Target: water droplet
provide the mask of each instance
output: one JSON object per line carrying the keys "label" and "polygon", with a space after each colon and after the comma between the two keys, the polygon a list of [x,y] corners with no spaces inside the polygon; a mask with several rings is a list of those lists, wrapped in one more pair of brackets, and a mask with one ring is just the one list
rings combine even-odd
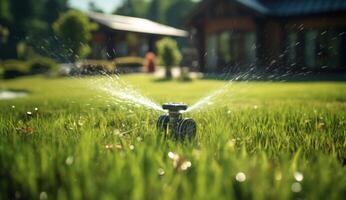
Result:
{"label": "water droplet", "polygon": [[157,171],[160,176],[163,176],[165,173],[164,169],[160,168],[157,170]]}
{"label": "water droplet", "polygon": [[169,152],[168,155],[169,158],[173,160],[179,159],[179,155],[175,153],[171,152]]}
{"label": "water droplet", "polygon": [[81,116],[80,116],[77,122],[78,126],[83,126],[86,120]]}
{"label": "water droplet", "polygon": [[294,173],[294,177],[296,181],[301,182],[303,179],[304,178],[302,173],[297,171]]}
{"label": "water droplet", "polygon": [[105,148],[108,150],[112,150],[113,149],[113,145],[112,144],[109,144],[105,145]]}
{"label": "water droplet", "polygon": [[317,128],[320,129],[321,129],[326,125],[322,122],[321,122],[317,124]]}
{"label": "water droplet", "polygon": [[230,139],[232,140],[228,140],[227,144],[226,144],[229,149],[234,150],[235,144],[236,144],[236,140],[234,139]]}
{"label": "water droplet", "polygon": [[244,182],[246,180],[246,176],[245,173],[242,172],[238,172],[235,177],[235,179],[239,182]]}
{"label": "water droplet", "polygon": [[277,61],[276,60],[272,60],[270,64],[270,65],[274,65]]}
{"label": "water droplet", "polygon": [[280,181],[282,178],[282,173],[280,172],[276,172],[275,175],[275,180]]}
{"label": "water droplet", "polygon": [[189,161],[186,161],[182,163],[180,167],[180,169],[184,171],[191,167],[192,165],[193,164]]}
{"label": "water droplet", "polygon": [[19,191],[15,191],[15,197],[16,199],[20,199],[21,197],[21,193]]}
{"label": "water droplet", "polygon": [[292,192],[298,193],[299,192],[302,190],[302,187],[300,183],[298,182],[294,182],[291,187]]}
{"label": "water droplet", "polygon": [[43,191],[42,191],[39,196],[40,200],[46,200],[48,197],[47,193]]}
{"label": "water droplet", "polygon": [[72,165],[74,160],[73,156],[68,156],[66,160],[65,161],[66,165]]}

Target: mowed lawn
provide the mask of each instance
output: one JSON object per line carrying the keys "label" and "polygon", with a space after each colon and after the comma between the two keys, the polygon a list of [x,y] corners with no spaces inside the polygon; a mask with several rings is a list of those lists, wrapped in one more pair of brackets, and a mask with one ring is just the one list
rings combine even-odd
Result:
{"label": "mowed lawn", "polygon": [[225,87],[213,100],[200,110],[184,114],[196,120],[198,128],[195,140],[180,142],[165,138],[155,130],[156,119],[163,113],[118,101],[99,89],[113,80],[104,77],[70,78],[57,78],[29,77],[0,82],[0,89],[23,90],[28,92],[28,96],[10,100],[0,100],[0,199],[191,199],[343,199],[346,193],[346,82],[241,82],[229,83],[217,80],[196,80],[189,82],[161,81],[147,75],[127,75],[120,78],[145,96],[160,104],[166,102],[184,102],[190,105],[219,88]]}

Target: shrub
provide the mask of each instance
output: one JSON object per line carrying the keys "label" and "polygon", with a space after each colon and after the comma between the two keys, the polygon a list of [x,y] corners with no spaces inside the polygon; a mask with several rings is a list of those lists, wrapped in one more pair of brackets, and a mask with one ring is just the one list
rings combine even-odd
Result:
{"label": "shrub", "polygon": [[156,45],[158,50],[158,54],[160,62],[160,63],[166,67],[166,78],[171,78],[172,74],[171,73],[171,67],[180,63],[182,56],[178,48],[176,41],[170,38],[164,38],[160,40],[156,43]]}
{"label": "shrub", "polygon": [[189,75],[189,68],[187,67],[181,67],[180,70],[180,76],[179,80],[182,81],[190,81],[192,80]]}
{"label": "shrub", "polygon": [[140,57],[118,57],[120,58],[116,58],[115,61],[116,67],[142,67],[145,60],[144,58]]}
{"label": "shrub", "polygon": [[29,61],[28,64],[30,70],[30,74],[42,74],[50,72],[58,70],[57,69],[57,63],[53,60],[49,58],[43,57],[36,57]]}
{"label": "shrub", "polygon": [[115,59],[115,63],[117,72],[122,73],[136,72],[140,71],[140,70],[143,65],[145,61],[145,59],[141,57],[137,57],[131,56],[133,57],[120,57]]}
{"label": "shrub", "polygon": [[117,72],[134,72],[138,71],[142,67],[144,62],[144,58],[138,57],[120,57],[113,60],[84,60],[77,63],[77,67],[70,73],[77,75],[83,74],[84,75],[94,75],[101,74],[105,73],[110,74]]}
{"label": "shrub", "polygon": [[3,74],[3,78],[7,79],[14,78],[18,77],[19,76],[27,75],[29,72],[29,68],[26,62],[21,61],[17,60],[7,60],[2,62]]}
{"label": "shrub", "polygon": [[82,60],[84,61],[80,62],[77,64],[78,68],[76,72],[74,73],[81,74],[92,75],[106,73],[110,74],[115,72],[115,65],[114,61],[102,60]]}
{"label": "shrub", "polygon": [[60,16],[58,20],[53,24],[53,29],[56,34],[61,38],[66,48],[71,50],[72,54],[70,55],[70,59],[74,62],[76,57],[84,57],[90,52],[90,48],[87,44],[91,38],[91,31],[97,29],[97,24],[91,23],[86,15],[81,12],[73,10],[70,10]]}

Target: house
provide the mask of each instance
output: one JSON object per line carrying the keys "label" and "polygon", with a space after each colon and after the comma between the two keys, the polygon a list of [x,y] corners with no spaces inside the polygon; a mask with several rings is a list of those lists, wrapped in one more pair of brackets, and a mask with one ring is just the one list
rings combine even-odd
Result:
{"label": "house", "polygon": [[92,51],[89,57],[91,59],[112,59],[116,57],[133,56],[144,56],[146,52],[155,50],[155,42],[163,36],[180,37],[185,37],[189,34],[186,31],[158,23],[147,19],[132,17],[99,13],[91,12],[86,13],[86,14],[92,22],[98,23],[98,29],[92,33],[91,46]]}
{"label": "house", "polygon": [[259,70],[288,69],[293,70],[346,71],[346,0],[204,0],[193,10],[187,18],[186,24],[189,28],[196,47],[199,51],[200,70],[205,72],[228,71],[237,71],[254,67]]}

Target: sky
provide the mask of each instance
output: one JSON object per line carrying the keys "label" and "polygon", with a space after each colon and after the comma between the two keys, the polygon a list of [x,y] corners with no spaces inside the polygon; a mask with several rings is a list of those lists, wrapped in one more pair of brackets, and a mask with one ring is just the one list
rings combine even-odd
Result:
{"label": "sky", "polygon": [[85,11],[89,9],[88,8],[89,2],[94,2],[96,6],[103,10],[104,12],[109,13],[113,12],[114,11],[116,7],[120,6],[122,4],[122,0],[69,0],[69,5],[74,8]]}
{"label": "sky", "polygon": [[[72,7],[80,10],[87,11],[88,9],[89,2],[94,2],[97,7],[101,9],[105,12],[108,13],[112,13],[115,9],[115,8],[120,6],[122,4],[123,0],[68,0],[70,6]],[[197,2],[201,0],[193,0]]]}

